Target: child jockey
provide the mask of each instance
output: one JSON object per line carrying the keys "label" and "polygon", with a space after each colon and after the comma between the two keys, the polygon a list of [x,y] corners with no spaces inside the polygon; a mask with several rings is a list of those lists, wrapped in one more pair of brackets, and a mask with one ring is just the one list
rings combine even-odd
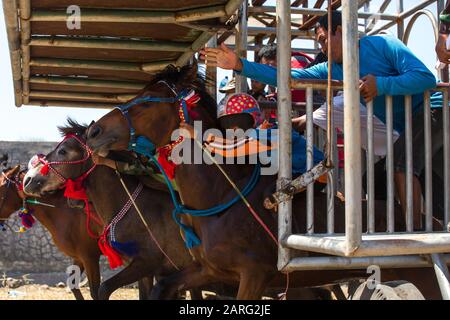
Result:
{"label": "child jockey", "polygon": [[[277,127],[264,120],[259,105],[256,99],[249,95],[244,93],[239,93],[230,96],[224,105],[219,106],[218,115],[219,122],[223,130],[235,130],[240,129],[244,131],[251,132],[249,129],[255,129],[249,137],[264,143],[264,139],[276,141],[277,137],[276,131]],[[292,155],[293,175],[298,176],[307,172],[306,139],[297,132],[293,130],[292,137],[292,145],[293,151]],[[314,147],[314,165],[320,163],[324,158],[323,153]],[[183,123],[181,127],[189,133],[186,137],[195,137],[194,129],[189,125]],[[220,138],[209,136],[207,142],[220,140]],[[229,141],[225,140],[225,143],[234,143],[234,141]],[[261,143],[257,147],[261,150]]]}

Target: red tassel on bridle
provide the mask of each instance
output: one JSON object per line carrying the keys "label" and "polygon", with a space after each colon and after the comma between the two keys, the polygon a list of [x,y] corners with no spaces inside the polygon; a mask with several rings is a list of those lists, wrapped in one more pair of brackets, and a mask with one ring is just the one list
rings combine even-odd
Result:
{"label": "red tassel on bridle", "polygon": [[110,244],[107,238],[107,237],[109,233],[109,226],[107,229],[106,227],[103,233],[100,237],[98,241],[98,245],[103,255],[106,256],[109,262],[111,270],[112,269],[114,269],[123,265],[123,261],[121,257],[116,250],[114,250]]}
{"label": "red tassel on bridle", "polygon": [[46,164],[41,168],[40,173],[41,175],[46,176],[49,172],[49,165],[47,161]]}
{"label": "red tassel on bridle", "polygon": [[[160,148],[157,151],[159,155],[158,157],[158,161],[168,177],[172,181],[175,177],[175,170],[177,165],[169,159],[174,148],[183,141],[183,137],[181,137],[176,141],[175,141],[170,144]],[[197,112],[193,110],[197,105],[201,98],[200,95],[193,92],[183,100],[186,104],[187,111],[191,119],[197,119],[199,115]],[[182,102],[180,102],[179,111],[181,122],[185,121],[184,116]]]}
{"label": "red tassel on bridle", "polygon": [[192,120],[193,119],[198,119],[199,115],[199,113],[193,110],[197,105],[201,98],[199,94],[193,94],[185,100],[187,108],[188,113]]}

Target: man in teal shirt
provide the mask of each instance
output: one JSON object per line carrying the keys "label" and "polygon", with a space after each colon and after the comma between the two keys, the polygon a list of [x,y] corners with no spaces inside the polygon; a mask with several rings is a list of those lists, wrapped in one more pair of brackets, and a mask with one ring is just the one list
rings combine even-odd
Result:
{"label": "man in teal shirt", "polygon": [[[404,104],[404,95],[412,95],[413,113],[415,120],[423,116],[421,111],[423,107],[423,92],[436,87],[436,78],[418,58],[400,41],[393,37],[387,36],[368,36],[361,39],[359,44],[360,52],[360,93],[366,103],[373,100],[374,104],[374,113],[381,121],[386,122],[386,95],[393,96],[393,105],[394,129],[400,133],[404,132],[405,125]],[[223,44],[220,48],[211,48],[201,51],[202,56],[209,64],[216,65],[224,69],[231,69],[249,78],[275,86],[277,85],[277,70],[270,66],[250,62],[240,58]],[[343,63],[342,20],[340,12],[334,12],[331,38],[332,56],[333,60],[332,69],[332,78],[336,80],[343,80]],[[416,134],[414,145],[414,194],[415,228],[419,229],[421,225],[420,213],[421,195],[420,182],[417,178],[423,169],[424,159],[423,147],[424,136]],[[404,134],[395,145],[396,163],[396,186],[402,206],[406,209],[406,193],[404,152]],[[327,79],[328,73],[328,63],[322,63],[307,69],[292,69],[292,79]],[[325,51],[328,45],[328,21],[326,16],[320,19],[315,31],[317,40]],[[442,121],[432,121],[433,131],[442,131]],[[438,151],[442,142],[442,138],[433,140],[433,151]],[[414,132],[423,132],[423,121],[416,120],[415,124],[422,124],[422,128],[413,128]],[[436,108],[442,105],[442,99],[436,96],[434,100]],[[420,150],[416,147],[421,146]]]}

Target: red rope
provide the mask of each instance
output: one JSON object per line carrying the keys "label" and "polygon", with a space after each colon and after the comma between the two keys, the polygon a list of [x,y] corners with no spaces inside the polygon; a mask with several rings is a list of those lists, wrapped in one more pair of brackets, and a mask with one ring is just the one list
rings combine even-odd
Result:
{"label": "red rope", "polygon": [[101,235],[98,240],[98,245],[103,255],[106,256],[109,262],[111,270],[112,269],[114,269],[123,265],[123,261],[120,255],[112,247],[109,242],[107,238],[108,235],[110,230],[110,226],[108,226]]}

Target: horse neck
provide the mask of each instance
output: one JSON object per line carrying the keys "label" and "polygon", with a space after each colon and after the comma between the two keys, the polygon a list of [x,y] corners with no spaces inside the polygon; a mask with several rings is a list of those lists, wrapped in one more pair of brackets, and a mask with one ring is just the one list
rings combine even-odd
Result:
{"label": "horse neck", "polygon": [[[177,167],[176,172],[176,180],[179,191],[185,205],[197,209],[204,209],[224,203],[224,198],[229,199],[230,195],[236,196],[236,193],[226,178],[216,165],[210,165],[204,163],[200,164],[182,164]],[[221,166],[241,191],[249,181],[249,179],[254,169],[254,165],[249,165],[225,164]],[[191,146],[192,150],[196,150],[193,153],[200,151],[196,143],[192,141]]]}
{"label": "horse neck", "polygon": [[[128,200],[127,194],[123,191],[123,187],[117,177],[113,170],[105,166],[98,166],[89,176],[86,181],[86,191],[89,199],[93,204],[97,212],[101,217],[105,223],[109,223],[112,219],[122,208]],[[136,186],[136,182],[132,182],[130,178],[124,178],[124,181],[132,194]]]}
{"label": "horse neck", "polygon": [[29,205],[29,209],[33,210],[33,216],[54,236],[58,230],[58,228],[65,221],[73,219],[73,215],[78,213],[76,209],[72,209],[68,208],[66,199],[61,192],[59,192],[55,195],[40,198],[39,201],[43,203],[49,204],[55,206],[54,208],[41,205]]}

